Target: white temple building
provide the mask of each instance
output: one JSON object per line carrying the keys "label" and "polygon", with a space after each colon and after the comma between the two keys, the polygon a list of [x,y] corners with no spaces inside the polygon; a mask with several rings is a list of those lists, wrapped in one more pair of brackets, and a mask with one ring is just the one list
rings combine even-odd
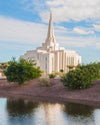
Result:
{"label": "white temple building", "polygon": [[53,29],[52,14],[51,10],[50,13],[50,17],[48,31],[47,37],[45,43],[42,43],[42,46],[37,48],[36,50],[27,51],[23,56],[20,57],[23,58],[27,60],[31,59],[36,61],[36,66],[39,66],[41,70],[45,72],[46,73],[59,72],[61,70],[65,71],[63,72],[68,72],[70,70],[75,69],[75,67],[79,64],[81,64],[81,56],[79,56],[76,52],[71,50],[67,50],[62,47],[61,48],[57,42],[56,44],[56,42]]}

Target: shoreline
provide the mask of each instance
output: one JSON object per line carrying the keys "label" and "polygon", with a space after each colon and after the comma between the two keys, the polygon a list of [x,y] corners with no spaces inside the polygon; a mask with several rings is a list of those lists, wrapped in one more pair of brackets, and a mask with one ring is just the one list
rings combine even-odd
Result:
{"label": "shoreline", "polygon": [[0,97],[3,98],[20,99],[25,99],[30,101],[39,102],[46,102],[57,103],[64,104],[71,103],[75,103],[87,105],[96,108],[100,108],[100,91],[99,93],[100,87],[100,80],[96,80],[94,83],[94,85],[90,88],[82,90],[69,90],[65,87],[63,85],[60,81],[59,79],[51,79],[52,86],[50,87],[43,87],[39,84],[38,79],[31,80],[30,82],[26,82],[26,84],[21,86],[16,83],[9,83],[5,80],[7,79],[2,79],[4,80],[0,80]]}
{"label": "shoreline", "polygon": [[85,105],[95,108],[100,108],[100,101],[88,100],[76,99],[64,98],[54,97],[40,96],[34,96],[30,97],[30,95],[14,95],[8,94],[6,95],[7,94],[1,96],[0,94],[0,98],[15,99],[17,100],[22,99],[34,102],[39,103],[44,102],[57,104],[55,103],[64,104],[72,103]]}

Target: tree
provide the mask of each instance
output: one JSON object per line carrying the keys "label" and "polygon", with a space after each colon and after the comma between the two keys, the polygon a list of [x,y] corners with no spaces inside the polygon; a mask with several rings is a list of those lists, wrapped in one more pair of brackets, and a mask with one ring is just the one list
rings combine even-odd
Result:
{"label": "tree", "polygon": [[61,80],[63,82],[64,86],[66,86],[70,89],[83,89],[91,87],[91,85],[93,85],[94,80],[99,79],[100,77],[100,63],[94,63],[85,65],[80,66],[82,65],[78,66],[75,70],[70,71],[64,76],[63,77]]}
{"label": "tree", "polygon": [[18,62],[14,59],[16,58],[13,58],[9,63],[8,61],[9,65],[7,69],[6,69],[4,73],[6,76],[8,81],[11,82],[18,82],[20,84],[24,84],[25,81],[31,81],[29,80],[37,78],[41,76],[41,72],[39,67],[35,68],[36,63],[33,63],[35,62],[30,60],[28,61],[26,60],[21,58]]}

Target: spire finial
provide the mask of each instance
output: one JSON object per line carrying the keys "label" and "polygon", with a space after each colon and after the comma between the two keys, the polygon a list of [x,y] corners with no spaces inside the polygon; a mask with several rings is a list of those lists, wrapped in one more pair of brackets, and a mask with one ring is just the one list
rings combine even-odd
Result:
{"label": "spire finial", "polygon": [[50,8],[50,19],[52,19],[52,8]]}
{"label": "spire finial", "polygon": [[52,15],[52,8],[50,8],[50,18],[49,23],[48,32],[47,36],[46,43],[50,43],[51,42],[55,43],[54,32],[53,33],[53,28]]}
{"label": "spire finial", "polygon": [[50,13],[52,13],[52,8],[50,8]]}

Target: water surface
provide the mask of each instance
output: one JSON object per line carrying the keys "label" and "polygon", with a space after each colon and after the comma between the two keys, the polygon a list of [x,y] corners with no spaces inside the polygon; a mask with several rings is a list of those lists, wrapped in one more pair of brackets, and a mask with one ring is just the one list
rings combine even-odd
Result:
{"label": "water surface", "polygon": [[56,104],[48,103],[40,103],[28,102],[30,101],[19,99],[21,100],[15,100],[3,98],[0,98],[0,125],[100,125],[100,109],[94,109],[91,107],[84,105],[79,104],[69,103],[65,105],[66,104],[62,104],[54,103]]}

